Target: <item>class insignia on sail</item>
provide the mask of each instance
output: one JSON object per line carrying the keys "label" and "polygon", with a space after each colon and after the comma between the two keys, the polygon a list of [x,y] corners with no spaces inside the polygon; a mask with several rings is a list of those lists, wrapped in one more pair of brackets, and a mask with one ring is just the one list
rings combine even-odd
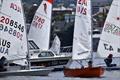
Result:
{"label": "class insignia on sail", "polygon": [[0,53],[5,54],[7,54],[8,56],[10,45],[12,44],[8,41],[0,38]]}
{"label": "class insignia on sail", "polygon": [[17,4],[13,3],[11,3],[10,8],[14,9],[16,11],[21,13],[21,9]]}

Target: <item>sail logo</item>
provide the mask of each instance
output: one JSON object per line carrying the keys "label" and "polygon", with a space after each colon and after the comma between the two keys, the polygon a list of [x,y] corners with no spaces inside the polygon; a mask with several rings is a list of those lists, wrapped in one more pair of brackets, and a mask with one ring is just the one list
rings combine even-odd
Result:
{"label": "sail logo", "polygon": [[0,38],[0,53],[7,54],[8,56],[8,51],[11,45],[12,44],[8,41]]}
{"label": "sail logo", "polygon": [[45,3],[43,5],[44,7],[44,11],[47,15],[47,4]]}
{"label": "sail logo", "polygon": [[104,43],[104,46],[105,50],[114,51],[113,46],[109,44]]}
{"label": "sail logo", "polygon": [[20,8],[17,4],[11,3],[10,6],[10,8],[16,11],[21,13],[21,6]]}
{"label": "sail logo", "polygon": [[76,9],[77,9],[77,13],[85,15],[87,15],[87,0],[78,0],[78,5]]}
{"label": "sail logo", "polygon": [[106,22],[104,30],[105,32],[110,33],[115,35],[120,36],[120,27],[110,23]]}
{"label": "sail logo", "polygon": [[113,51],[117,50],[118,53],[120,53],[120,48],[114,49],[116,48],[112,47],[114,46],[106,43],[102,44],[104,45],[105,50],[109,51]]}

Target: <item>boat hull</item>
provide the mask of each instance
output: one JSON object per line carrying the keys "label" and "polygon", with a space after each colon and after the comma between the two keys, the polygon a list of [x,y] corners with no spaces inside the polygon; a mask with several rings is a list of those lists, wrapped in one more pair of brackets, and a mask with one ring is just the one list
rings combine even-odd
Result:
{"label": "boat hull", "polygon": [[48,76],[48,75],[51,71],[53,69],[31,69],[29,70],[18,70],[10,71],[0,72],[0,76]]}
{"label": "boat hull", "polygon": [[55,71],[56,69],[59,70],[63,69],[63,65],[64,67],[68,62],[70,58],[71,60],[71,56],[65,56],[63,57],[45,57],[41,58],[40,56],[40,58],[36,58],[30,59],[31,65],[32,66],[40,66],[49,67],[53,67]]}
{"label": "boat hull", "polygon": [[78,68],[74,69],[66,68],[64,70],[64,75],[67,77],[101,77],[99,76],[103,75],[104,71],[104,68],[100,67],[94,67],[92,68],[84,68],[80,69]]}
{"label": "boat hull", "polygon": [[120,66],[108,67],[104,66],[103,68],[108,71],[116,70],[120,70]]}

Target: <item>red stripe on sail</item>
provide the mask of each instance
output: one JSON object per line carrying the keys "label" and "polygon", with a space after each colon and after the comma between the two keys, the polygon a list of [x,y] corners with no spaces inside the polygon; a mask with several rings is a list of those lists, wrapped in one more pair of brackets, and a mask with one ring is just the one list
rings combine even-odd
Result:
{"label": "red stripe on sail", "polygon": [[53,0],[48,0],[48,2],[53,3]]}

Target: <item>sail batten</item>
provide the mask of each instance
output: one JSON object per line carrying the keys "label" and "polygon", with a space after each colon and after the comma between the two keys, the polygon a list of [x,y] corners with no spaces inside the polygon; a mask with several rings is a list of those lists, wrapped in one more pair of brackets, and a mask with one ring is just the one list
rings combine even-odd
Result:
{"label": "sail batten", "polygon": [[75,60],[80,59],[84,59],[88,58],[91,54],[90,51],[91,53],[91,47],[92,49],[91,44],[92,44],[91,41],[91,1],[89,0],[84,0],[86,1],[81,0],[77,0],[76,12],[75,19],[74,35],[73,42],[73,55],[72,53],[73,57],[71,57]]}
{"label": "sail batten", "polygon": [[112,3],[106,19],[102,32],[99,43],[98,48],[98,53],[100,56],[101,57],[106,57],[110,54],[113,54],[113,57],[120,57],[120,19],[119,21],[120,13],[120,0],[113,0],[113,1]]}

